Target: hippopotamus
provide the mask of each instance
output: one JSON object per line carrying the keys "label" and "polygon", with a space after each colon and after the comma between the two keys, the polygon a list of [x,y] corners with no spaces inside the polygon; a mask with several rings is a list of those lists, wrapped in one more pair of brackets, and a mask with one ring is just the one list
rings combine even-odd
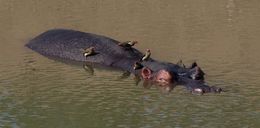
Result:
{"label": "hippopotamus", "polygon": [[[171,84],[182,85],[186,87],[189,91],[194,92],[204,93],[211,92],[221,92],[223,89],[212,86],[207,85],[204,80],[204,73],[197,63],[193,63],[191,67],[187,67],[172,63],[156,60],[150,57],[145,60],[141,58],[145,55],[134,47],[126,48],[120,45],[121,42],[105,36],[91,33],[82,32],[74,30],[62,29],[53,29],[45,32],[41,34],[29,41],[30,42],[25,45],[29,48],[45,56],[80,62],[86,62],[90,63],[103,65],[120,69],[124,70],[133,74],[139,77],[145,81],[149,81],[156,84],[165,85]],[[91,48],[95,49],[95,54],[88,56],[84,56],[83,49]],[[137,69],[134,66],[134,65],[138,63],[142,67]]]}

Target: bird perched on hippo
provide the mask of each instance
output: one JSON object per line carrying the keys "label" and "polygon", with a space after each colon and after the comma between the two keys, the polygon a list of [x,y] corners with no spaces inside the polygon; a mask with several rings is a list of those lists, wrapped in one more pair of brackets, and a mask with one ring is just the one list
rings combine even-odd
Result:
{"label": "bird perched on hippo", "polygon": [[191,67],[187,68],[184,66],[180,66],[180,64],[175,64],[152,59],[151,56],[151,50],[147,49],[145,54],[134,48],[134,45],[137,44],[137,41],[120,42],[105,36],[82,32],[73,30],[61,29],[54,29],[45,32],[39,35],[30,41],[26,46],[31,49],[45,56],[59,58],[73,61],[88,62],[94,63],[117,68],[130,72],[141,78],[145,81],[150,81],[162,85],[173,84],[182,85],[186,87],[189,91],[202,93],[215,92],[221,92],[223,89],[212,86],[208,86],[204,81],[204,73],[201,69],[197,64],[198,63],[193,63]]}

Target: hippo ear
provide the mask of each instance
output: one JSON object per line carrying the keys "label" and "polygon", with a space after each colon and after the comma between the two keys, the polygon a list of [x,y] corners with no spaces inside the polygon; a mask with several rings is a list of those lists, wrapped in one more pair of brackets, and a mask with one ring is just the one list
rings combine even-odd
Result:
{"label": "hippo ear", "polygon": [[149,79],[152,77],[152,70],[146,67],[144,67],[141,72],[141,74],[143,78],[144,79],[148,80]]}
{"label": "hippo ear", "polygon": [[190,69],[192,69],[198,66],[199,65],[195,62],[193,62],[190,67]]}
{"label": "hippo ear", "polygon": [[190,77],[195,80],[204,80],[204,76],[205,74],[200,67],[197,66],[192,69],[190,71],[191,74]]}

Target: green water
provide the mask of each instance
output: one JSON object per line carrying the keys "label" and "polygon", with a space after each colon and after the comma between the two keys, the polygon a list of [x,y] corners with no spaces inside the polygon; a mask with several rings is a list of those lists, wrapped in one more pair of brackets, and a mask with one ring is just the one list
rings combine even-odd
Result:
{"label": "green water", "polygon": [[[181,128],[192,127],[219,128],[223,127],[246,128],[260,128],[260,50],[260,2],[256,0],[217,0],[213,1],[205,0],[184,0],[180,1],[166,0],[162,1],[152,0],[59,0],[52,1],[48,0],[42,1],[38,0],[0,0],[0,108],[0,127],[23,128],[102,128],[107,127],[132,128]],[[82,66],[67,64],[44,57],[23,46],[28,40],[45,31],[54,28],[67,28],[109,36],[120,41],[136,40],[140,42],[136,47],[143,52],[149,47],[152,51],[152,58],[176,63],[181,58],[187,65],[196,60],[206,73],[206,80],[209,84],[223,88],[225,92],[218,94],[208,94],[201,96],[191,94],[182,87],[177,87],[167,93],[165,88],[156,86],[143,86],[142,80],[138,85],[133,75],[124,79],[120,79],[124,72],[99,68],[94,68],[93,74],[84,70]]]}

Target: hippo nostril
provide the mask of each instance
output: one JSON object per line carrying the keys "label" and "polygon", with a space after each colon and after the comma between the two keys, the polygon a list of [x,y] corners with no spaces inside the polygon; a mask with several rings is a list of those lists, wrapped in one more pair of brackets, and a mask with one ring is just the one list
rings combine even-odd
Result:
{"label": "hippo nostril", "polygon": [[199,92],[201,92],[202,94],[203,90],[199,88],[195,88],[194,91]]}
{"label": "hippo nostril", "polygon": [[218,88],[214,86],[211,87],[211,92],[219,93],[223,91],[222,88]]}
{"label": "hippo nostril", "polygon": [[222,88],[217,88],[216,91],[217,92],[219,93],[223,91]]}
{"label": "hippo nostril", "polygon": [[205,92],[206,91],[201,88],[196,88],[192,90],[193,95],[194,94],[203,95]]}

